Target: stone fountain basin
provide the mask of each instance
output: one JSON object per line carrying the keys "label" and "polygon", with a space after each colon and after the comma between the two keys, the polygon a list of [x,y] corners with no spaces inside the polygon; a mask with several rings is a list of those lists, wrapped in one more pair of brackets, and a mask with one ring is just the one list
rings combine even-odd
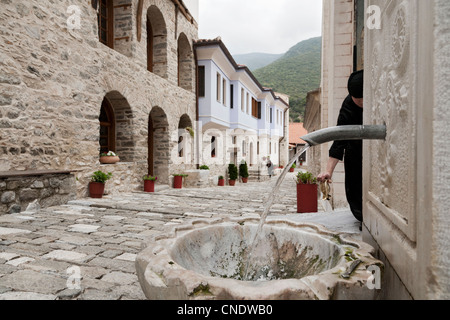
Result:
{"label": "stone fountain basin", "polygon": [[[174,227],[164,235],[153,239],[147,248],[137,256],[136,267],[139,280],[146,297],[153,300],[223,299],[243,300],[332,299],[374,299],[377,293],[365,285],[372,274],[365,270],[372,265],[382,266],[381,261],[375,259],[371,256],[373,248],[362,242],[355,241],[344,234],[334,233],[319,225],[311,224],[301,224],[278,220],[272,220],[266,223],[249,260],[249,248],[258,226],[258,221],[250,219],[230,220],[211,221],[197,220],[182,226]],[[348,280],[341,277],[355,260],[362,261]]]}

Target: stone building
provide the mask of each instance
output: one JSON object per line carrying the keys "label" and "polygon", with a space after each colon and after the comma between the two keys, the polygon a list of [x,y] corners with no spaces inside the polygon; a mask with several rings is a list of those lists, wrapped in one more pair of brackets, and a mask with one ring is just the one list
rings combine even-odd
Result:
{"label": "stone building", "polygon": [[[322,129],[321,122],[321,113],[320,92],[320,88],[312,91],[308,92],[306,100],[304,128],[309,132],[313,132]],[[311,148],[306,152],[307,158],[307,164],[308,169],[313,175],[318,176],[321,172],[322,168],[321,159],[321,147],[314,147],[316,148]]]}
{"label": "stone building", "polygon": [[[450,151],[448,140],[450,118],[448,96],[450,85],[449,81],[450,35],[450,2],[443,0],[417,1],[413,0],[393,1],[371,0],[324,0],[323,44],[323,68],[322,73],[320,117],[321,128],[335,126],[340,106],[347,93],[346,85],[348,77],[353,70],[365,69],[364,100],[364,124],[387,124],[387,141],[365,141],[363,159],[363,240],[374,246],[377,255],[385,264],[379,298],[390,299],[450,299],[450,293],[449,204],[449,186],[450,172],[447,164]],[[321,166],[326,165],[329,144],[321,147]],[[335,174],[334,180],[341,181],[342,170]]]}
{"label": "stone building", "polygon": [[[198,36],[198,26],[185,4],[178,0],[99,0],[76,2],[75,6],[71,1],[37,1],[7,0],[2,2],[0,12],[0,189],[1,193],[0,213],[23,210],[35,196],[48,205],[63,202],[70,198],[87,196],[87,187],[92,173],[97,170],[113,173],[113,177],[106,185],[108,193],[138,190],[142,187],[142,176],[148,173],[156,175],[162,183],[170,183],[171,173],[196,167],[193,163],[175,164],[171,160],[177,153],[180,132],[185,132],[187,127],[194,127],[196,119],[196,87],[193,42]],[[104,151],[115,151],[122,160],[114,165],[100,165],[99,154]]]}
{"label": "stone building", "polygon": [[[308,134],[308,132],[305,128],[303,123],[289,123],[289,159],[291,159],[302,149],[306,146],[306,142],[300,138]],[[305,151],[300,157],[298,157],[294,163],[297,167],[304,166],[309,168],[308,158],[310,158],[308,154],[309,150]]]}
{"label": "stone building", "polygon": [[[307,130],[311,132],[318,129],[336,126],[340,109],[344,100],[348,94],[347,84],[348,78],[352,72],[363,68],[361,60],[363,47],[361,27],[361,20],[356,18],[364,11],[364,0],[324,0],[323,5],[322,50],[322,69],[321,82],[320,95],[320,113],[317,112],[318,105],[313,103],[307,107],[305,123]],[[341,161],[334,170],[332,189],[333,196],[332,204],[335,209],[343,208],[348,206],[345,194],[345,187],[344,166]],[[320,173],[325,171],[328,158],[328,153],[331,143],[318,146],[314,152],[310,152],[311,156],[315,156],[314,163],[321,163]]]}

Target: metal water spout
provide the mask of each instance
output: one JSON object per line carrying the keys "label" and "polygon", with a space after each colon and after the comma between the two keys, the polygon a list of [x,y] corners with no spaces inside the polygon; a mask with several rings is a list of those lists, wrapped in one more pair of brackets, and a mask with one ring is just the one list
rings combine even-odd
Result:
{"label": "metal water spout", "polygon": [[386,136],[386,125],[349,125],[347,126],[339,126],[322,129],[311,133],[300,138],[311,146],[315,146],[332,141],[341,140],[385,140]]}

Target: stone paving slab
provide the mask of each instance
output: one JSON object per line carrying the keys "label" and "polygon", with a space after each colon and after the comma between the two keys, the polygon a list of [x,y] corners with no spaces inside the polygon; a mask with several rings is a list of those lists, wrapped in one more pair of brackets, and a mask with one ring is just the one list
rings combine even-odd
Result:
{"label": "stone paving slab", "polygon": [[[101,199],[80,199],[68,202],[67,204],[43,209],[31,215],[18,214],[0,215],[0,300],[140,300],[145,299],[137,278],[134,262],[138,253],[143,250],[150,239],[163,234],[165,226],[179,224],[190,219],[207,219],[226,216],[238,217],[242,216],[258,218],[264,209],[264,202],[276,181],[274,177],[270,182],[239,184],[235,187],[215,187],[199,189],[185,189],[177,190],[164,186],[159,186],[154,194],[141,192],[106,196]],[[288,176],[282,184],[281,191],[271,212],[276,217],[290,216],[293,220],[300,217],[296,213],[296,188],[292,178]],[[75,276],[79,277],[79,288],[68,288]],[[326,215],[323,221],[329,221],[330,215]],[[307,215],[311,221],[316,217]],[[79,275],[73,274],[74,270],[79,271]],[[354,222],[346,220],[350,225]]]}
{"label": "stone paving slab", "polygon": [[59,250],[55,250],[41,257],[44,259],[49,259],[61,261],[73,262],[77,262],[81,263],[86,259],[87,255],[83,253],[74,252],[74,251]]}
{"label": "stone paving slab", "polygon": [[12,228],[8,228],[0,227],[0,236],[16,234],[31,233],[31,231],[27,230]]}
{"label": "stone paving slab", "polygon": [[59,292],[67,288],[66,279],[59,277],[38,272],[30,270],[19,270],[19,271],[6,275],[0,279],[1,285],[7,287],[14,289],[14,291],[27,292],[34,292],[40,294],[51,294],[55,295]]}
{"label": "stone paving slab", "polygon": [[57,295],[42,294],[31,292],[20,292],[14,291],[16,292],[9,291],[11,292],[0,293],[0,300],[43,300],[41,301],[48,300],[57,300]]}
{"label": "stone paving slab", "polygon": [[6,263],[6,264],[14,266],[16,266],[16,267],[22,264],[28,263],[34,261],[35,261],[35,259],[28,257],[19,257],[21,258],[14,259],[7,262]]}

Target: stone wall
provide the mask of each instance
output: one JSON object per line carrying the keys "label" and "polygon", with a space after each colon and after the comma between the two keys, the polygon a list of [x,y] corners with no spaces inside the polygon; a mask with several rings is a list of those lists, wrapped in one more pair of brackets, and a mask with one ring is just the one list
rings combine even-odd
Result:
{"label": "stone wall", "polygon": [[113,6],[119,8],[114,11],[114,49],[128,57],[132,57],[132,44],[133,34],[132,36],[133,28],[133,23],[132,14],[133,4],[131,0],[113,0]]}
{"label": "stone wall", "polygon": [[[321,122],[320,89],[313,91],[309,92],[307,96],[307,101],[305,109],[305,115],[304,128],[309,132],[313,132],[322,129]],[[309,172],[313,173],[314,176],[318,176],[321,172],[322,168],[321,161],[321,152],[322,148],[319,146],[310,148],[307,152],[307,168]]]}
{"label": "stone wall", "polygon": [[[79,197],[86,195],[90,175],[99,168],[99,117],[102,101],[106,98],[110,99],[116,116],[116,150],[126,165],[116,167],[115,175],[119,180],[123,177],[135,177],[132,186],[141,184],[139,177],[147,173],[149,129],[149,120],[152,110],[163,125],[153,129],[164,134],[164,142],[155,146],[155,166],[161,183],[169,183],[169,174],[177,169],[170,161],[171,149],[176,148],[178,140],[178,124],[182,116],[187,115],[194,123],[196,114],[195,77],[191,77],[192,84],[189,91],[178,86],[178,65],[177,48],[180,35],[192,46],[193,39],[197,39],[197,26],[186,19],[181,13],[176,14],[175,5],[170,0],[152,0],[144,1],[141,42],[137,40],[137,0],[117,2],[132,5],[117,9],[115,38],[129,37],[129,40],[116,40],[115,49],[110,49],[98,41],[97,14],[88,1],[76,4],[80,9],[80,29],[69,29],[67,22],[71,14],[66,12],[72,1],[19,1],[3,0],[0,12],[0,85],[0,171],[23,170],[81,170],[77,175],[77,193]],[[149,11],[156,11],[164,24],[167,37],[165,44],[165,60],[166,72],[162,75],[147,71],[146,23]],[[115,190],[130,188],[113,183]]]}
{"label": "stone wall", "polygon": [[46,174],[31,173],[27,176],[10,174],[0,174],[0,213],[18,213],[26,210],[29,204],[37,200],[40,207],[46,207],[64,204],[76,198],[75,179],[74,175],[69,173],[44,173]]}

